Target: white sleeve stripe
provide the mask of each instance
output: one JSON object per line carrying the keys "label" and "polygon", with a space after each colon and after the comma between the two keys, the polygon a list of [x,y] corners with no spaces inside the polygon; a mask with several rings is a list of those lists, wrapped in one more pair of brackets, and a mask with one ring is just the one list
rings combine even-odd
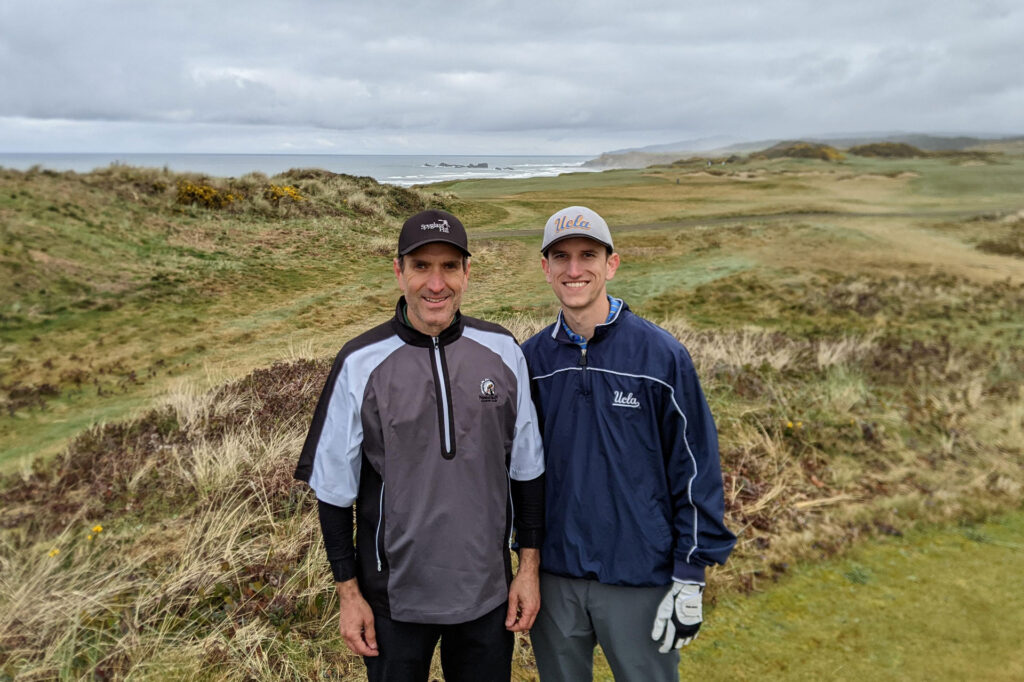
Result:
{"label": "white sleeve stripe", "polygon": [[581,371],[583,367],[578,367],[574,366],[560,369],[545,375],[542,375],[534,377],[534,380],[538,380],[550,378],[556,374],[563,372],[570,371]]}
{"label": "white sleeve stripe", "polygon": [[[686,434],[688,427],[688,422],[675,397],[674,387],[662,380],[655,377],[621,372],[595,367],[588,367],[588,371],[602,372],[608,374],[628,377],[651,381],[662,385],[669,389],[672,403],[675,410],[683,420],[683,438],[687,452],[693,466],[693,474],[687,482],[687,501],[693,509],[693,544],[686,557],[688,563],[694,551],[698,550],[698,512],[697,507],[693,501],[692,489],[693,483],[698,474],[698,469],[696,459],[691,450]],[[535,380],[547,379],[561,372],[570,371],[582,371],[582,367],[566,367],[544,375],[534,377]]]}
{"label": "white sleeve stripe", "polygon": [[320,499],[342,507],[351,506],[357,497],[361,470],[361,455],[363,436],[361,414],[363,397],[370,376],[375,368],[405,343],[395,335],[353,352],[344,359],[342,368],[335,381],[314,458],[309,484]]}

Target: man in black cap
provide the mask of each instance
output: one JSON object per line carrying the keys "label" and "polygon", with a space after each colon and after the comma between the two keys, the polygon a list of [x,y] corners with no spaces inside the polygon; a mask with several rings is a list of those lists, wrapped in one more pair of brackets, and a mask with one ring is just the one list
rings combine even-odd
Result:
{"label": "man in black cap", "polygon": [[[529,630],[539,609],[539,547],[543,538],[544,462],[525,360],[513,336],[500,326],[461,315],[459,306],[468,282],[470,254],[464,225],[451,213],[429,209],[410,218],[403,226],[393,267],[402,295],[391,320],[349,341],[338,354],[319,401],[295,474],[316,492],[322,532],[340,603],[340,631],[350,648],[365,659],[369,680],[426,680],[437,639],[446,680],[509,680],[515,632]],[[519,571],[512,579],[509,548],[519,547]],[[356,539],[353,543],[353,504],[356,511]]]}

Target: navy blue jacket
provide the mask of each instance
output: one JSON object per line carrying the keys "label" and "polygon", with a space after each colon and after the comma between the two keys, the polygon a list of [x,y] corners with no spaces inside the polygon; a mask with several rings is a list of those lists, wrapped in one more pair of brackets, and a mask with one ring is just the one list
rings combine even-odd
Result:
{"label": "navy blue jacket", "polygon": [[546,459],[546,534],[541,553],[542,571],[571,577],[593,579],[606,584],[636,586],[667,585],[674,579],[703,582],[705,566],[724,563],[737,539],[723,523],[724,499],[716,429],[688,352],[670,333],[632,313],[624,303],[616,318],[597,327],[585,353],[565,335],[560,312],[558,321],[523,343],[539,418]]}

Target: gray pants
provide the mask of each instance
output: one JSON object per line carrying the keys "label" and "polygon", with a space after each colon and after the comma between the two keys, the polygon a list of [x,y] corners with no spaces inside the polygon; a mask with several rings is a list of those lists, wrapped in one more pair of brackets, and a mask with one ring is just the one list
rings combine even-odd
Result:
{"label": "gray pants", "polygon": [[668,655],[657,652],[660,643],[650,637],[657,608],[669,587],[625,587],[604,585],[591,580],[565,578],[542,572],[540,580],[542,607],[530,632],[541,682],[584,682],[593,678],[593,653],[596,644],[600,644],[617,682],[678,682],[679,651],[673,649]]}

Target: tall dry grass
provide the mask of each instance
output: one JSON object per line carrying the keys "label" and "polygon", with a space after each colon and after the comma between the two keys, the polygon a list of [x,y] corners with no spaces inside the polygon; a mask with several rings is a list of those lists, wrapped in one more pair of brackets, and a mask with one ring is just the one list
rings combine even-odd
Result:
{"label": "tall dry grass", "polygon": [[[83,435],[52,468],[37,467],[5,482],[0,547],[0,672],[19,679],[359,679],[363,669],[337,637],[335,603],[312,498],[290,475],[328,365],[299,358],[206,393],[182,384],[161,407],[128,424],[110,425]],[[866,535],[895,533],[918,523],[976,517],[1024,500],[1024,391],[996,395],[991,368],[965,352],[923,353],[912,383],[889,341],[870,334],[808,340],[753,328],[730,331],[697,330],[675,318],[663,325],[686,345],[696,362],[719,426],[728,519],[740,540],[729,564],[710,573],[710,594],[754,589],[786,571],[791,562],[834,554]],[[551,322],[522,314],[502,321],[521,341]],[[528,680],[535,674],[529,649],[517,649],[516,677]]]}

